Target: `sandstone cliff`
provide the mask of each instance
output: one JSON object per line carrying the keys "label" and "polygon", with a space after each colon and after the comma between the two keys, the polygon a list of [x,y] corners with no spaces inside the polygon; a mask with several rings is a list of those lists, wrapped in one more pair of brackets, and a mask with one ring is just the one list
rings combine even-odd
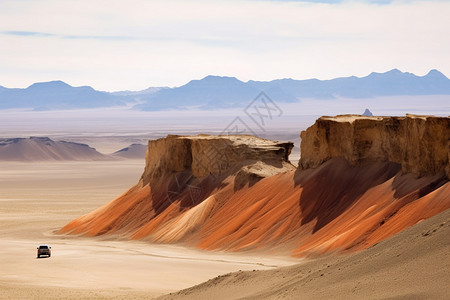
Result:
{"label": "sandstone cliff", "polygon": [[355,166],[367,161],[388,161],[400,164],[404,173],[413,173],[419,176],[433,175],[444,171],[448,179],[450,176],[449,158],[450,138],[450,118],[442,117],[408,115],[404,117],[372,117],[352,115],[343,115],[335,117],[322,117],[317,120],[314,125],[301,133],[301,158],[299,164],[300,169],[314,168],[319,166],[324,162],[334,157],[342,157]]}
{"label": "sandstone cliff", "polygon": [[291,170],[295,168],[287,160],[294,144],[290,142],[282,143],[246,135],[234,135],[212,136],[208,135],[186,136],[169,135],[165,138],[149,141],[146,156],[146,164],[142,179],[145,184],[156,178],[169,174],[190,170],[194,177],[198,178],[212,175],[216,177],[238,172],[261,178],[270,176],[280,172]]}

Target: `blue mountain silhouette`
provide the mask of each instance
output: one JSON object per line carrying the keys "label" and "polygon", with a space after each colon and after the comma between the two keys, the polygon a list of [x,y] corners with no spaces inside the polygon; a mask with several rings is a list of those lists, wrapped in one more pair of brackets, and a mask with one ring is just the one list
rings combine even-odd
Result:
{"label": "blue mountain silhouette", "polygon": [[183,86],[172,88],[152,88],[142,91],[132,92],[128,91],[111,93],[97,91],[88,86],[73,87],[61,81],[56,81],[36,83],[24,89],[10,89],[0,86],[0,109],[11,108],[31,108],[37,110],[47,109],[49,110],[119,106],[134,103],[134,109],[145,110],[182,109],[195,107],[205,109],[237,107],[247,106],[262,90],[273,100],[279,102],[295,102],[305,98],[318,99],[331,99],[340,97],[353,98],[367,98],[381,96],[428,95],[450,95],[450,80],[438,70],[432,70],[424,76],[417,76],[413,74],[394,69],[384,73],[372,73],[364,77],[346,77],[327,80],[310,79],[306,80],[280,79],[269,81],[252,81],[244,82],[234,77],[208,76],[199,80],[192,80]]}
{"label": "blue mountain silhouette", "polygon": [[126,104],[125,98],[112,95],[109,93],[97,91],[88,86],[77,87],[73,87],[61,81],[53,81],[49,82],[36,83],[24,89],[0,89],[0,108],[32,108],[36,110],[70,109],[79,108],[85,108],[106,107]]}
{"label": "blue mountain silhouette", "polygon": [[358,98],[367,98],[379,96],[418,95],[450,95],[450,80],[437,70],[431,70],[426,76],[417,76],[411,73],[404,73],[396,69],[383,73],[372,73],[365,77],[359,78],[354,76],[327,80],[310,79],[306,80],[281,79],[270,81],[253,81],[243,82],[233,77],[208,76],[200,80],[193,80],[183,86],[170,89],[165,89],[142,98],[145,102],[135,107],[144,110],[154,110],[170,108],[178,108],[194,106],[205,108],[233,107],[246,105],[263,90],[273,101],[284,102],[295,102],[303,98],[324,99],[332,99],[337,97]]}

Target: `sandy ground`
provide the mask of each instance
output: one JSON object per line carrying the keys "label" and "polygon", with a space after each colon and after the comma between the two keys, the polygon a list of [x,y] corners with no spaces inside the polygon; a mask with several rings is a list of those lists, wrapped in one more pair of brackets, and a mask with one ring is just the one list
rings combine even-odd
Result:
{"label": "sandy ground", "polygon": [[412,227],[364,251],[346,255],[329,255],[321,258],[308,260],[301,264],[265,271],[237,272],[214,278],[202,284],[171,295],[166,295],[161,299],[324,299],[450,299],[450,209],[439,214]]}
{"label": "sandy ground", "polygon": [[[149,298],[193,286],[218,275],[240,270],[251,270],[272,269],[278,266],[292,265],[300,260],[283,257],[273,257],[251,254],[229,254],[218,252],[205,252],[174,245],[154,245],[136,241],[132,242],[100,238],[90,238],[56,235],[55,231],[73,219],[102,205],[124,192],[138,180],[142,172],[144,164],[143,160],[127,160],[128,161],[27,163],[7,162],[0,162],[0,255],[2,259],[0,263],[0,299],[53,299]],[[46,243],[52,246],[52,257],[36,259],[36,247],[42,243]]]}

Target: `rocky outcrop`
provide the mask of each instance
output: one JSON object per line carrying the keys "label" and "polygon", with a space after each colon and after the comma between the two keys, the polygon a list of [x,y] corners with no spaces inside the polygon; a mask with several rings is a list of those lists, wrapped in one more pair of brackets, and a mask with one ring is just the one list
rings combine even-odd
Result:
{"label": "rocky outcrop", "polygon": [[127,192],[106,205],[90,213],[67,224],[60,232],[65,233],[95,235],[115,233],[135,239],[150,239],[156,242],[177,242],[187,239],[203,225],[226,201],[232,195],[255,185],[264,178],[279,174],[294,173],[296,169],[287,159],[294,144],[288,142],[282,143],[245,135],[234,135],[212,136],[208,135],[186,136],[169,135],[165,138],[149,141],[146,156],[145,169],[139,182]]}
{"label": "rocky outcrop", "polygon": [[450,138],[450,118],[443,117],[407,115],[404,117],[371,117],[355,115],[342,115],[334,117],[322,117],[317,120],[314,125],[301,133],[301,158],[299,164],[299,169],[316,168],[324,162],[334,157],[344,157],[351,165],[357,165],[369,161],[387,161],[400,164],[404,173],[412,173],[418,176],[432,175],[445,171],[447,178],[450,178],[449,156]]}
{"label": "rocky outcrop", "polygon": [[234,135],[212,136],[208,135],[186,136],[169,135],[165,138],[149,141],[146,156],[146,164],[142,179],[145,184],[156,178],[173,173],[187,170],[191,171],[193,176],[198,178],[210,175],[219,176],[232,172],[238,172],[262,178],[284,171],[292,170],[293,166],[289,163],[288,158],[293,146],[291,142],[282,143],[246,135]]}

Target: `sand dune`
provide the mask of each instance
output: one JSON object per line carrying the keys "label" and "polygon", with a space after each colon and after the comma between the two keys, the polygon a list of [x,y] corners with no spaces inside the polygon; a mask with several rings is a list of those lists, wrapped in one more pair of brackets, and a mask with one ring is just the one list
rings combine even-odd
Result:
{"label": "sand dune", "polygon": [[6,138],[0,139],[0,160],[5,161],[27,161],[76,160],[102,160],[111,159],[111,158],[98,152],[94,149],[85,144],[61,141],[54,141],[46,137],[32,137],[28,138]]}
{"label": "sand dune", "polygon": [[445,211],[361,252],[343,256],[331,255],[293,266],[266,271],[235,272],[216,277],[204,283],[171,295],[164,296],[158,299],[321,299],[447,299],[450,292],[450,275],[448,271],[450,267],[450,210]]}

